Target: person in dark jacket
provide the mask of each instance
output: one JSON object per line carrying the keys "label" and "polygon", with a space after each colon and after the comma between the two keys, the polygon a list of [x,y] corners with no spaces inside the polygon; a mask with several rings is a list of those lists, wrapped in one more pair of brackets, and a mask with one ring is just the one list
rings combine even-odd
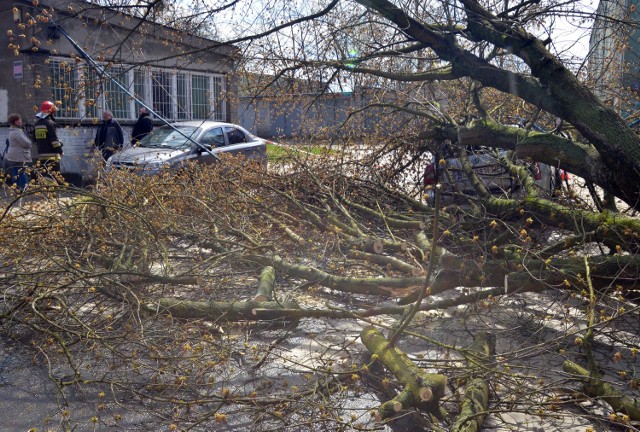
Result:
{"label": "person in dark jacket", "polygon": [[106,110],[102,113],[103,121],[97,131],[94,143],[95,147],[100,150],[105,161],[118,150],[122,149],[124,141],[124,137],[122,129],[118,122],[114,120],[110,111]]}
{"label": "person in dark jacket", "polygon": [[48,100],[41,103],[41,111],[36,115],[35,130],[35,138],[38,151],[37,161],[40,166],[47,174],[60,173],[60,161],[63,154],[63,145],[60,141],[57,135],[57,126],[54,118],[54,114],[57,110],[56,104]]}
{"label": "person in dark jacket", "polygon": [[138,118],[136,122],[134,123],[131,135],[131,143],[134,147],[141,140],[149,133],[153,130],[153,124],[149,113],[146,108],[142,107]]}

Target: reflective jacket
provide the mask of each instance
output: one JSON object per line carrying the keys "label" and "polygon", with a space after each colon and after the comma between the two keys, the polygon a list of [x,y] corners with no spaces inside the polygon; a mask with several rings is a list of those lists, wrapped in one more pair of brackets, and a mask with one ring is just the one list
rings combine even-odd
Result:
{"label": "reflective jacket", "polygon": [[48,160],[52,159],[59,160],[63,152],[62,148],[63,144],[59,140],[57,134],[57,126],[52,117],[49,115],[44,117],[37,116],[37,119],[35,123],[35,137],[38,150],[38,160]]}

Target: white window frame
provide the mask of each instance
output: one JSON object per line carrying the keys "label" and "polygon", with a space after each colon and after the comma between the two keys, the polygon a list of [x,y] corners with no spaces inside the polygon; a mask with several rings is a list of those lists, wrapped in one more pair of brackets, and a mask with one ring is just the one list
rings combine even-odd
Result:
{"label": "white window frame", "polygon": [[[192,118],[192,114],[190,114],[192,109],[191,86],[189,83],[190,78],[190,74],[184,71],[180,71],[175,74],[176,86],[175,84],[176,98],[176,120],[188,120]],[[178,85],[179,79],[178,79],[181,75],[183,76],[185,105],[183,110],[181,111],[180,102],[180,96],[178,93]],[[184,118],[180,118],[181,112],[184,113]]]}
{"label": "white window frame", "polygon": [[[142,75],[144,86],[142,95],[136,95],[140,99],[148,106],[148,101],[151,101],[152,97],[151,82],[151,69],[147,67],[140,67],[138,68],[132,68],[130,71],[132,79],[133,86],[132,90],[135,95],[135,72],[138,72]],[[132,97],[131,102],[131,111],[134,118],[137,118],[137,113],[136,106],[137,102]]]}
{"label": "white window frame", "polygon": [[[212,99],[212,86],[213,78],[205,74],[192,73],[188,78],[190,103],[189,102],[190,115],[193,119],[194,113],[194,104],[195,102],[193,96],[194,87],[193,84],[194,78],[198,77],[202,77],[207,78],[207,84],[206,88],[200,90],[205,90],[205,95],[209,94],[208,103],[207,105],[205,100],[205,104],[200,105],[201,109],[204,106],[210,117],[214,114]],[[218,120],[215,116],[211,120]]]}
{"label": "white window frame", "polygon": [[[208,120],[206,119],[193,119],[192,76],[207,76],[209,84],[208,92],[210,120],[225,121],[227,108],[226,91],[226,78],[224,74],[218,74],[201,71],[194,71],[164,68],[135,67],[125,64],[114,64],[113,67],[120,67],[126,70],[129,91],[135,93],[135,72],[141,73],[144,81],[144,95],[136,95],[148,106],[152,108],[152,79],[153,71],[170,72],[171,88],[170,99],[172,103],[172,111],[173,117],[166,120],[178,121],[177,75],[182,73],[185,77],[187,107],[185,107],[186,118],[181,120]],[[51,72],[50,61],[69,64],[73,67],[72,71],[74,80],[76,94],[69,97],[77,96],[77,106],[71,109],[76,115],[71,117],[59,115],[59,119],[70,119],[85,118],[87,111],[85,104],[86,100],[84,91],[81,95],[77,93],[81,87],[80,70],[90,67],[84,62],[76,63],[73,58],[55,56],[51,56],[47,64]],[[113,117],[119,120],[133,120],[137,119],[136,101],[130,97],[129,108],[129,118]],[[101,90],[100,96],[93,102],[98,108],[97,114],[101,115],[104,105],[104,94]],[[216,85],[220,86],[219,94],[215,93]]]}
{"label": "white window frame", "polygon": [[[123,87],[127,88],[128,91],[131,92],[132,81],[133,77],[132,71],[126,64],[116,64],[111,67],[120,69],[119,75],[125,77],[127,86],[122,83],[120,83]],[[131,97],[117,86],[118,85],[114,83],[109,85],[109,87],[116,88],[118,92],[127,99],[125,106],[128,105],[127,111],[128,117],[118,117],[111,107],[110,109],[113,113],[116,119],[129,119],[135,115],[135,112],[131,105]],[[105,100],[105,91],[106,80],[101,83],[102,91],[100,95],[100,101],[98,105],[98,113],[101,113],[103,107],[106,105]],[[109,68],[105,72],[110,73]]]}
{"label": "white window frame", "polygon": [[[210,74],[211,77],[210,82],[210,98],[211,108],[210,112],[218,116],[219,120],[223,120],[226,119],[226,96],[227,92],[225,76],[220,74]],[[216,88],[216,81],[218,81],[220,86],[219,94],[216,94],[215,90]],[[219,108],[220,112],[217,112],[217,108]]]}
{"label": "white window frame", "polygon": [[148,106],[156,110],[157,108],[153,106],[153,73],[165,73],[169,75],[170,92],[169,94],[169,102],[171,105],[171,112],[172,116],[165,119],[170,120],[174,120],[176,113],[177,108],[176,87],[176,79],[174,71],[172,69],[158,68],[150,68],[149,74],[146,77],[148,86],[147,84],[144,88],[149,88],[150,98],[143,101]]}

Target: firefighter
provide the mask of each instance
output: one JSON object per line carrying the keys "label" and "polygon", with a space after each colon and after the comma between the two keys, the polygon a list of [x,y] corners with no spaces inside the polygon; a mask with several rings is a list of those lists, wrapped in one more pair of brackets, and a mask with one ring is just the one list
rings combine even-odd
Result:
{"label": "firefighter", "polygon": [[57,135],[57,126],[54,118],[54,114],[57,110],[55,103],[50,101],[44,101],[41,105],[41,111],[36,115],[35,128],[35,136],[38,152],[37,160],[40,167],[44,169],[45,173],[51,174],[60,173],[60,161],[63,154],[63,145],[60,141]]}

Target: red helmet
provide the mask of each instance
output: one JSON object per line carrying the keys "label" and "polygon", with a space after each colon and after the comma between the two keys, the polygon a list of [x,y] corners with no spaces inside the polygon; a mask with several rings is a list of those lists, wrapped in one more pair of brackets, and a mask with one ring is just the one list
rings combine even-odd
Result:
{"label": "red helmet", "polygon": [[41,112],[49,114],[52,114],[57,111],[57,108],[54,102],[48,101],[44,101],[41,105]]}

